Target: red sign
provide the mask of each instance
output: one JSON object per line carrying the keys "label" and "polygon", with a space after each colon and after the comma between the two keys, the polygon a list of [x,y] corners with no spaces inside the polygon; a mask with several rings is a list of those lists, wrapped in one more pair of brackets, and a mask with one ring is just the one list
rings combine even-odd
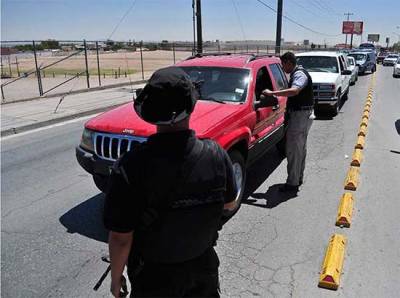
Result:
{"label": "red sign", "polygon": [[361,35],[363,32],[363,22],[345,21],[343,22],[342,33],[345,34],[352,34]]}

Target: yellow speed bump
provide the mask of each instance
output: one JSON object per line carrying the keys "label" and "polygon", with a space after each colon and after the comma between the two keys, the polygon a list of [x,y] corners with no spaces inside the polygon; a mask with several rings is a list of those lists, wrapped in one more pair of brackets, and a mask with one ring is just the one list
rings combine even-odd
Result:
{"label": "yellow speed bump", "polygon": [[362,160],[363,156],[362,158],[362,150],[360,149],[355,149],[353,153],[352,158],[351,166],[358,167],[360,167]]}
{"label": "yellow speed bump", "polygon": [[362,111],[365,112],[370,112],[370,106],[365,106],[364,110]]}
{"label": "yellow speed bump", "polygon": [[369,118],[369,112],[367,111],[366,110],[363,114],[362,118],[370,119]]}
{"label": "yellow speed bump", "polygon": [[355,191],[356,190],[358,186],[359,172],[359,167],[357,167],[351,166],[348,172],[345,182],[344,189],[349,190]]}
{"label": "yellow speed bump", "polygon": [[355,146],[356,149],[364,149],[365,143],[365,138],[364,136],[360,136],[357,138],[357,142]]}
{"label": "yellow speed bump", "polygon": [[351,220],[353,211],[353,197],[352,193],[345,193],[342,197],[340,203],[337,216],[336,225],[337,226],[345,227],[349,228],[351,224]]}
{"label": "yellow speed bump", "polygon": [[366,103],[365,106],[367,108],[371,108],[372,105],[370,103]]}
{"label": "yellow speed bump", "polygon": [[360,127],[364,126],[368,126],[368,119],[364,118],[364,120],[363,118],[360,124]]}
{"label": "yellow speed bump", "polygon": [[336,290],[338,289],[340,282],[340,278],[343,266],[345,248],[346,244],[346,239],[344,235],[334,234],[331,238],[328,246],[326,252],[321,272],[318,286],[321,287]]}
{"label": "yellow speed bump", "polygon": [[367,129],[366,126],[361,126],[359,131],[358,136],[363,136],[365,137],[367,133]]}

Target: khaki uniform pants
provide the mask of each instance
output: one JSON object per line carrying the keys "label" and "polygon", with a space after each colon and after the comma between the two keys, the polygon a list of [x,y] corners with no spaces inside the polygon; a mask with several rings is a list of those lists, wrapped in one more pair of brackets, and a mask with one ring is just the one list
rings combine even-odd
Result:
{"label": "khaki uniform pants", "polygon": [[299,185],[303,178],[305,167],[307,148],[307,137],[313,121],[313,112],[310,110],[294,111],[288,112],[288,121],[286,133],[286,145],[287,167],[288,177],[286,183],[295,186]]}

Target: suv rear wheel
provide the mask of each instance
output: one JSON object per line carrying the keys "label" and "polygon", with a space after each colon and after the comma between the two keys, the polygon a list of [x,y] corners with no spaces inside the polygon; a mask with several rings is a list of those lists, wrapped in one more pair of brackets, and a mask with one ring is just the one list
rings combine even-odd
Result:
{"label": "suv rear wheel", "polygon": [[239,151],[235,150],[232,151],[228,153],[232,162],[235,180],[236,180],[236,184],[238,188],[237,194],[235,199],[237,203],[237,206],[235,210],[229,211],[224,211],[223,217],[228,218],[232,216],[237,212],[240,207],[240,206],[242,199],[244,190],[246,178],[246,170],[245,161],[242,155]]}

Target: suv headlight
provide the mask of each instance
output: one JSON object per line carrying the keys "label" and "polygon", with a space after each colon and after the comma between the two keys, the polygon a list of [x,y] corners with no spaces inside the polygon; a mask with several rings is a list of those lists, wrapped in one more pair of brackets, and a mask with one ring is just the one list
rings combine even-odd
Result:
{"label": "suv headlight", "polygon": [[83,148],[91,152],[94,152],[94,143],[93,138],[94,136],[94,132],[90,130],[85,128],[82,134],[80,145]]}

